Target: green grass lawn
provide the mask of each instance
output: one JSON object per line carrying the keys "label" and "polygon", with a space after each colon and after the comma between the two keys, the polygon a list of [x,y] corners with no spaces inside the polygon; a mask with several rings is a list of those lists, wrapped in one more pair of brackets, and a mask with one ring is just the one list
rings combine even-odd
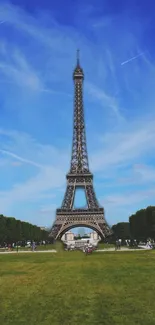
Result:
{"label": "green grass lawn", "polygon": [[114,325],[155,325],[155,301],[154,297],[155,287],[155,273],[154,269],[155,261],[155,251],[123,252],[110,252],[100,253],[94,252],[91,256],[86,256],[80,251],[67,252],[60,251],[56,254],[52,253],[10,254],[0,255],[0,325],[66,325],[95,325]]}
{"label": "green grass lawn", "polygon": [[104,249],[113,248],[116,246],[112,244],[100,243],[98,245],[98,249]]}

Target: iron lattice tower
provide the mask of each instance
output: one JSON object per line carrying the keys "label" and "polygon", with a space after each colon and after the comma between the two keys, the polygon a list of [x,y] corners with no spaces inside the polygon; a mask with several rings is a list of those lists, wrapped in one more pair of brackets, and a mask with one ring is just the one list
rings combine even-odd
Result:
{"label": "iron lattice tower", "polygon": [[[56,218],[53,225],[51,229],[50,236],[55,239],[60,238],[67,231],[72,228],[80,226],[89,227],[94,230],[103,238],[111,234],[111,231],[104,217],[104,209],[99,204],[96,197],[93,185],[93,174],[90,172],[89,167],[87,149],[84,114],[83,103],[83,87],[84,75],[83,70],[80,65],[79,58],[79,51],[77,51],[77,63],[75,69],[73,73],[74,87],[74,110],[73,133],[72,153],[71,157],[70,172],[66,175],[67,181],[67,185],[66,190],[62,204],[61,208],[56,210]],[[85,191],[87,203],[87,208],[79,209],[73,209],[76,188],[81,188]]]}

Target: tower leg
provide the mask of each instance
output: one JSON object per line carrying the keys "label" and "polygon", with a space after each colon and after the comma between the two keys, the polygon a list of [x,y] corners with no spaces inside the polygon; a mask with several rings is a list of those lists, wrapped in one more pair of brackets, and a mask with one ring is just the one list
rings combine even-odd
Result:
{"label": "tower leg", "polygon": [[75,189],[74,185],[67,185],[67,188],[65,194],[64,199],[62,203],[62,207],[61,208],[63,209],[68,208],[66,209],[72,208],[72,207],[74,200]]}

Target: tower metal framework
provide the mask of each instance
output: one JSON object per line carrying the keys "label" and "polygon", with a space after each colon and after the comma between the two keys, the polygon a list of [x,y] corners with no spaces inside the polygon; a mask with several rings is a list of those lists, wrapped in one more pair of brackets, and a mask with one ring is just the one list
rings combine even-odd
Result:
{"label": "tower metal framework", "polygon": [[[77,51],[77,63],[73,73],[74,89],[74,109],[73,132],[73,136],[71,160],[69,173],[66,175],[67,183],[66,191],[62,203],[61,208],[56,210],[56,216],[55,220],[51,229],[50,236],[54,238],[54,239],[61,238],[64,233],[72,228],[81,226],[88,227],[94,230],[98,233],[101,238],[105,238],[107,236],[111,234],[111,230],[105,219],[104,214],[104,208],[100,206],[95,193],[93,185],[93,174],[89,171],[89,166],[87,148],[85,126],[84,112],[83,103],[83,88],[84,74],[83,70],[80,65],[79,55],[79,51]],[[74,208],[74,203],[75,193],[78,188],[84,189],[86,197],[87,203],[87,208]]]}

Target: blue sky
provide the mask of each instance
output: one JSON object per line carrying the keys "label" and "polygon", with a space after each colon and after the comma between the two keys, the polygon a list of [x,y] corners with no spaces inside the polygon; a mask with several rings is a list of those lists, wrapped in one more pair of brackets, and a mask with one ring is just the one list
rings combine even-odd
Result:
{"label": "blue sky", "polygon": [[72,137],[73,101],[73,87],[72,74],[76,60],[76,49],[80,48],[81,64],[85,72],[84,93],[84,101],[89,159],[90,170],[95,174],[94,185],[99,202],[104,206],[106,219],[111,225],[120,221],[127,221],[130,214],[149,205],[155,205],[155,93],[154,89],[155,71],[155,6],[154,1],[145,2],[137,1],[95,1],[56,1],[25,1],[19,0],[8,2],[0,2],[0,168],[0,213],[33,223],[42,226],[51,226],[55,216],[55,209],[61,205],[66,185],[65,176],[69,169]]}

